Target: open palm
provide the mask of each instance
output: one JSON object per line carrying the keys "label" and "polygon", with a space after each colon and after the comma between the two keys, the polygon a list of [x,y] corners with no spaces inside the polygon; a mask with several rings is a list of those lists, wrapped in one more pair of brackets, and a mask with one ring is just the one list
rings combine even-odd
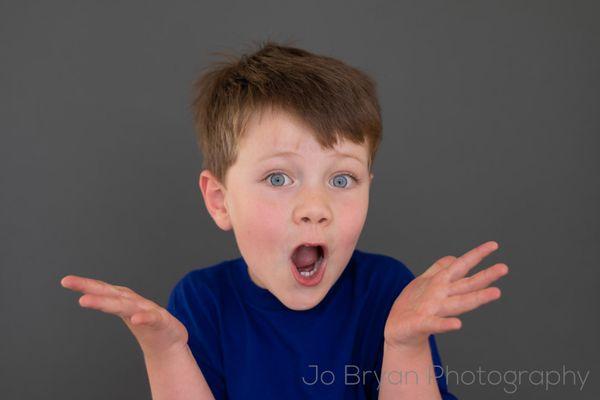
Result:
{"label": "open palm", "polygon": [[107,313],[119,316],[130,330],[137,340],[145,354],[156,354],[168,351],[178,346],[186,346],[188,338],[188,332],[184,325],[164,308],[138,294],[128,287],[113,285],[99,280],[71,275],[67,275],[61,281],[61,286],[85,294],[79,298],[79,304],[83,307],[95,309]]}
{"label": "open palm", "polygon": [[446,256],[438,260],[421,275],[412,280],[403,290],[393,304],[387,319],[384,331],[385,344],[395,347],[417,347],[425,345],[429,335],[460,329],[463,323],[456,316],[477,308],[484,304],[499,299],[501,295],[500,288],[487,286],[508,273],[508,265],[501,263],[496,264],[469,277],[464,276],[483,259],[498,248],[498,244],[491,240],[471,250],[460,257]]}

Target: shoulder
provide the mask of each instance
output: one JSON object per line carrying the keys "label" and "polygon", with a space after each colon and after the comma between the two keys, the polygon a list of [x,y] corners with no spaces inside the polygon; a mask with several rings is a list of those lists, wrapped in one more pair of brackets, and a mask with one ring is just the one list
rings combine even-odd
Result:
{"label": "shoulder", "polygon": [[169,307],[171,307],[177,302],[202,307],[218,306],[218,295],[229,283],[229,272],[235,260],[227,260],[207,267],[193,269],[189,271],[177,280],[169,296]]}
{"label": "shoulder", "polygon": [[355,249],[356,266],[364,273],[372,273],[398,275],[411,279],[415,278],[412,271],[406,266],[404,262],[393,257],[387,255],[369,252],[363,250]]}
{"label": "shoulder", "polygon": [[228,279],[229,270],[232,266],[235,260],[226,260],[207,267],[193,269],[184,274],[175,284],[175,289],[208,288],[216,288],[226,283]]}
{"label": "shoulder", "polygon": [[413,272],[406,266],[404,262],[391,256],[355,249],[355,270],[359,282],[363,282],[368,285],[370,289],[387,291],[397,295],[403,288],[415,278]]}

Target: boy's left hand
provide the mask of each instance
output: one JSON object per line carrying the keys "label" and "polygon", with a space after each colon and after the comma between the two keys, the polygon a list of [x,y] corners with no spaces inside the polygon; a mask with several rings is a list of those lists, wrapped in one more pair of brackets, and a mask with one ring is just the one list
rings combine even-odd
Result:
{"label": "boy's left hand", "polygon": [[428,346],[428,335],[459,329],[463,323],[457,318],[453,317],[477,308],[486,303],[500,298],[501,293],[498,287],[486,287],[508,273],[508,266],[500,262],[470,277],[463,277],[483,259],[498,248],[498,244],[490,240],[459,257],[447,256],[438,260],[421,275],[412,280],[402,291],[393,304],[387,319],[384,331],[385,345],[396,349],[422,349]]}

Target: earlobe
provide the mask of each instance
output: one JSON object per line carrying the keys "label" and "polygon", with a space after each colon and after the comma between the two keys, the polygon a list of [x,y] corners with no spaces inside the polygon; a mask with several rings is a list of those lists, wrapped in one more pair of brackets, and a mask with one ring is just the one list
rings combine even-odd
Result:
{"label": "earlobe", "polygon": [[225,231],[231,230],[230,218],[225,199],[226,195],[226,191],[222,184],[218,180],[209,170],[203,170],[200,174],[198,182],[207,210],[219,228]]}

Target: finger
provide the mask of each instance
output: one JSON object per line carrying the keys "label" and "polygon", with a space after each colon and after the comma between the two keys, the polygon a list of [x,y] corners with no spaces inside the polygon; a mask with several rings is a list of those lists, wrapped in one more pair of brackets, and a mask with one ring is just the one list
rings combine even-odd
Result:
{"label": "finger", "polygon": [[448,274],[449,281],[452,282],[464,276],[485,257],[500,247],[496,241],[489,241],[469,251],[456,259],[446,270]]}
{"label": "finger", "polygon": [[98,295],[92,294],[86,294],[79,298],[79,304],[83,307],[94,309],[107,313],[117,315],[123,318],[130,317],[137,312],[146,311],[148,308],[142,303],[123,297]]}
{"label": "finger", "polygon": [[498,299],[501,295],[500,289],[496,287],[490,287],[488,288],[466,294],[453,296],[449,297],[445,300],[437,314],[437,315],[442,317],[459,315],[477,308],[482,305]]}
{"label": "finger", "polygon": [[451,284],[448,293],[449,296],[464,294],[485,288],[501,277],[507,274],[509,270],[507,265],[502,263],[498,263],[484,270],[483,270],[472,276],[460,279]]}
{"label": "finger", "polygon": [[67,275],[61,281],[61,285],[66,288],[88,294],[110,296],[121,295],[132,292],[131,289],[120,286],[112,285],[102,281],[90,278],[81,277],[74,275]]}
{"label": "finger", "polygon": [[462,321],[458,318],[452,317],[448,318],[436,316],[431,316],[423,320],[422,327],[423,331],[432,334],[437,334],[460,329],[462,326]]}
{"label": "finger", "polygon": [[441,270],[448,267],[450,265],[456,260],[455,256],[448,255],[448,256],[443,257],[438,260],[427,269],[422,275],[423,277],[427,277],[431,276],[435,274]]}

